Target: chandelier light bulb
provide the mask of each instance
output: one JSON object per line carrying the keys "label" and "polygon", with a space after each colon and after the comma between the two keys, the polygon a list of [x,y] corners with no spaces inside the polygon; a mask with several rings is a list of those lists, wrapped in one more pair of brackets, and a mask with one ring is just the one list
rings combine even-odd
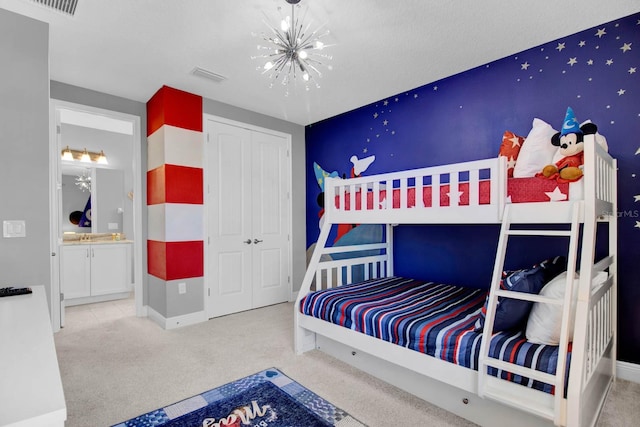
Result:
{"label": "chandelier light bulb", "polygon": [[308,57],[308,55],[306,51],[305,50],[301,50],[298,54],[298,57],[301,59],[307,59]]}
{"label": "chandelier light bulb", "polygon": [[324,47],[324,43],[318,40],[314,42],[314,48],[318,50],[322,50]]}
{"label": "chandelier light bulb", "polygon": [[274,64],[270,61],[266,63],[263,68],[267,71],[271,69],[272,67],[273,69]]}
{"label": "chandelier light bulb", "polygon": [[289,31],[290,27],[290,20],[291,20],[290,16],[287,16],[286,18],[281,21],[281,23],[280,27],[283,32],[285,32]]}

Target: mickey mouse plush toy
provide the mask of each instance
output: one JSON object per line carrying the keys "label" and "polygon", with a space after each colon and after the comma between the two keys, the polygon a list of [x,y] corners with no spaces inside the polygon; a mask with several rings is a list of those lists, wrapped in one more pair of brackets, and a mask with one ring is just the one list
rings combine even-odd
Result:
{"label": "mickey mouse plush toy", "polygon": [[597,131],[597,126],[592,123],[586,123],[580,126],[571,107],[568,107],[561,131],[553,135],[551,139],[551,144],[559,147],[559,152],[563,157],[554,164],[545,166],[541,172],[536,176],[543,176],[549,179],[555,179],[559,182],[571,182],[579,180],[583,174],[581,167],[584,162],[583,149],[584,151],[584,135],[595,134]]}

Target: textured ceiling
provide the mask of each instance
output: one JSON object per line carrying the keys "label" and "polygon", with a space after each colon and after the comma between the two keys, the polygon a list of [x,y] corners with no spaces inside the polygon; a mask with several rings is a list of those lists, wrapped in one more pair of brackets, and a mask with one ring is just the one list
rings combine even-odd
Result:
{"label": "textured ceiling", "polygon": [[[311,30],[323,24],[332,32],[326,39],[333,69],[324,73],[320,89],[313,87],[307,92],[301,84],[291,88],[288,97],[280,84],[271,89],[267,78],[256,69],[263,64],[254,59],[260,39],[252,35],[266,29],[265,14],[277,23],[278,7],[289,8],[284,0],[79,0],[74,17],[47,9],[29,0],[0,0],[0,7],[50,23],[50,77],[54,80],[146,103],[163,84],[225,103],[303,125],[319,121],[401,92],[420,86],[582,30],[640,11],[640,0],[474,0],[302,0],[301,6],[308,9],[307,18],[312,20]],[[218,83],[190,74],[195,67],[201,67],[226,77],[225,81]]]}

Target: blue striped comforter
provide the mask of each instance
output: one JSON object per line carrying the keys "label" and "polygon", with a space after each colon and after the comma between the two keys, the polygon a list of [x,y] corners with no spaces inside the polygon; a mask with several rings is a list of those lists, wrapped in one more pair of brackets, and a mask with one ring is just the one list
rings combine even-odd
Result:
{"label": "blue striped comforter", "polygon": [[[302,300],[300,311],[304,314],[325,320],[351,329],[458,365],[477,370],[482,331],[474,331],[474,325],[484,304],[487,291],[396,277],[369,281],[311,293]],[[552,374],[556,371],[558,347],[528,343],[522,331],[499,332],[493,335],[490,347],[490,356]],[[553,386],[509,373],[490,368],[490,374],[542,391],[553,393]]]}

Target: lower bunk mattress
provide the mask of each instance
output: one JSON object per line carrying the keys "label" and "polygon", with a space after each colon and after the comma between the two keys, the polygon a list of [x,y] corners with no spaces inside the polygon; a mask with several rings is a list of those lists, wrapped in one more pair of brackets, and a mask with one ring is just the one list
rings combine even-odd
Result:
{"label": "lower bunk mattress", "polygon": [[[309,293],[301,302],[300,311],[305,314],[468,368],[477,370],[482,335],[482,330],[476,330],[475,325],[486,299],[488,291],[397,277],[372,280]],[[492,334],[489,356],[551,374],[555,374],[559,347],[528,342],[523,331],[505,331]],[[554,393],[554,386],[494,368],[489,368],[490,374],[531,388],[549,393]]]}

